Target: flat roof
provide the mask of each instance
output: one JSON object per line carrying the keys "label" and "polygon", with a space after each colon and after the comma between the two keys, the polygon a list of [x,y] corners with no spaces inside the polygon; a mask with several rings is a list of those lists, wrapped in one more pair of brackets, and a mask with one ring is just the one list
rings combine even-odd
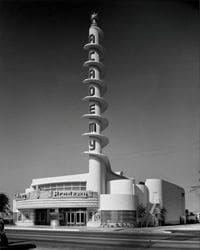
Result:
{"label": "flat roof", "polygon": [[32,186],[34,186],[46,184],[60,183],[69,182],[87,182],[89,174],[90,173],[85,173],[83,174],[68,175],[64,176],[50,177],[42,178],[32,179],[31,187]]}

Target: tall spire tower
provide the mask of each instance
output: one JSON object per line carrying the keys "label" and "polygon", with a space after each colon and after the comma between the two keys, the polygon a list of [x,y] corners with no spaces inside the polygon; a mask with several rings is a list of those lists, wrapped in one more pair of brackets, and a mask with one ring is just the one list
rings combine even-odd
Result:
{"label": "tall spire tower", "polygon": [[88,60],[84,64],[85,67],[88,67],[88,77],[83,82],[88,88],[88,95],[82,99],[89,102],[89,113],[82,116],[89,119],[89,132],[82,134],[89,137],[89,149],[85,153],[89,155],[89,178],[87,188],[89,190],[95,191],[100,194],[105,193],[106,189],[106,170],[109,165],[109,161],[107,157],[102,153],[102,149],[109,143],[108,138],[102,135],[102,131],[108,126],[108,120],[102,117],[102,113],[107,109],[107,102],[103,99],[103,95],[104,95],[107,89],[106,85],[102,79],[104,75],[104,66],[101,61],[103,54],[104,50],[100,43],[103,37],[103,33],[101,29],[97,26],[97,20],[98,16],[95,12],[91,16],[91,25],[89,29],[89,42],[83,48],[88,51]]}

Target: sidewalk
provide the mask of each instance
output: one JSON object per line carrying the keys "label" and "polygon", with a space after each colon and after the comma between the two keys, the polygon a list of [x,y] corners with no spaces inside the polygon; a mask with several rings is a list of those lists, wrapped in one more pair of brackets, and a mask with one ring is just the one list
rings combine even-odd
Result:
{"label": "sidewalk", "polygon": [[198,224],[193,224],[177,225],[169,226],[157,227],[160,228],[162,231],[162,229],[165,230],[171,230],[186,231],[199,231],[200,233],[200,223],[196,223]]}
{"label": "sidewalk", "polygon": [[128,229],[131,230],[133,232],[141,230],[143,232],[149,233],[147,232],[156,233],[172,233],[169,231],[176,231],[180,232],[189,231],[199,231],[200,234],[200,223],[197,224],[192,224],[178,225],[162,226],[157,227],[153,227],[141,228],[138,230],[138,228]]}
{"label": "sidewalk", "polygon": [[58,226],[60,227],[44,226],[30,226],[26,227],[22,226],[7,225],[6,224],[5,229],[25,230],[50,231],[64,231],[85,232],[83,231],[90,232],[88,231],[95,232],[107,232],[136,233],[170,233],[171,229],[172,231],[174,230],[182,232],[185,231],[199,231],[200,233],[200,223],[196,224],[176,225],[168,226],[152,227],[132,228],[98,228],[88,227],[84,226],[80,227]]}

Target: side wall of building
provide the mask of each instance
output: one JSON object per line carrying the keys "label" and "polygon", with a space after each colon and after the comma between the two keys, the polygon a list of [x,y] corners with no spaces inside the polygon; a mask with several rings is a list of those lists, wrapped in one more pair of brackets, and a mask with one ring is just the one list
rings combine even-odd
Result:
{"label": "side wall of building", "polygon": [[156,203],[161,204],[159,205],[163,206],[163,195],[162,184],[162,180],[160,179],[146,179],[145,185],[147,186],[149,193],[149,203],[153,204]]}
{"label": "side wall of building", "polygon": [[176,224],[180,223],[180,217],[184,215],[185,209],[185,194],[184,189],[178,186],[168,182],[164,181],[162,181],[162,186],[163,194],[162,192],[163,200],[163,206],[166,210],[165,224],[166,223],[172,224]]}
{"label": "side wall of building", "polygon": [[179,224],[180,220],[180,217],[184,215],[185,207],[185,194],[184,189],[172,183],[159,179],[147,179],[145,183],[149,191],[149,200],[150,204],[154,204],[155,203],[160,204],[161,208],[165,208],[166,210],[165,219],[165,223],[168,224]]}
{"label": "side wall of building", "polygon": [[141,205],[146,208],[147,208],[149,201],[149,192],[147,187],[143,184],[134,184],[134,193],[136,197],[137,204],[138,205],[136,206]]}

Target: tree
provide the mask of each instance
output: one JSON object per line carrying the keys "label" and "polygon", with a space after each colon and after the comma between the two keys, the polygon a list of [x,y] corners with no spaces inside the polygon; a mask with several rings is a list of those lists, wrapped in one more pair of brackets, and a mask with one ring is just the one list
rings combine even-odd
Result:
{"label": "tree", "polygon": [[145,220],[147,214],[146,213],[146,207],[144,207],[144,206],[142,203],[137,206],[137,211],[138,225],[141,226],[142,226],[142,225],[144,221],[142,220]]}
{"label": "tree", "polygon": [[[8,240],[5,233],[4,228],[4,221],[2,217],[3,216],[1,216],[0,221],[0,249],[2,245],[3,249],[5,246],[7,249],[8,244]],[[1,215],[3,214],[8,212],[8,209],[9,199],[7,195],[3,193],[0,193],[0,213]]]}
{"label": "tree", "polygon": [[137,215],[139,219],[143,218],[146,214],[146,209],[143,204],[139,204],[137,208]]}
{"label": "tree", "polygon": [[159,220],[159,225],[165,225],[165,219],[167,211],[165,207],[163,207],[160,209]]}
{"label": "tree", "polygon": [[8,211],[9,199],[7,195],[3,193],[0,193],[0,213],[7,213]]}

